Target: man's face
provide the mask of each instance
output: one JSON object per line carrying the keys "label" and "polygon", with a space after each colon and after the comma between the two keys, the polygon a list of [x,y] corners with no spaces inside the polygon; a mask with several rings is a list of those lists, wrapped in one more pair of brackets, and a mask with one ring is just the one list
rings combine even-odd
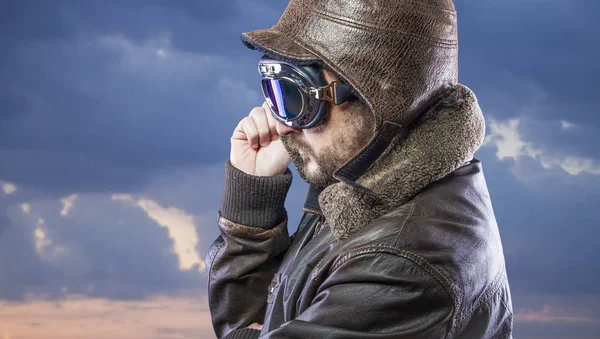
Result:
{"label": "man's face", "polygon": [[[301,177],[306,181],[320,187],[325,187],[337,181],[333,176],[333,172],[346,162],[368,143],[373,134],[373,117],[364,104],[357,100],[352,100],[337,106],[330,104],[329,114],[320,126],[308,129],[296,129],[281,123],[277,123],[277,130]],[[329,82],[338,79],[330,72],[324,69],[325,79]]]}

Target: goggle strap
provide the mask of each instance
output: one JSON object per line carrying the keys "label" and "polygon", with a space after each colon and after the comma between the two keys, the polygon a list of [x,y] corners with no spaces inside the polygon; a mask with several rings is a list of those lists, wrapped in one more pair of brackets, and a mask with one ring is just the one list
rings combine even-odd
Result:
{"label": "goggle strap", "polygon": [[337,81],[332,81],[329,85],[311,90],[311,95],[320,100],[329,101],[335,105],[339,105],[355,96],[350,89],[350,87]]}
{"label": "goggle strap", "polygon": [[334,91],[335,89],[335,94],[334,98],[335,98],[334,104],[339,105],[353,98],[355,98],[355,96],[348,85],[339,83],[336,82]]}

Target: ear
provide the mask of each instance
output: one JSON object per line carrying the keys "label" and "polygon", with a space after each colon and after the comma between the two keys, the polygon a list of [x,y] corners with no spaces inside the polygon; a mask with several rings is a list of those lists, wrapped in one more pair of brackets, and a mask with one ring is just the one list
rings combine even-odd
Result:
{"label": "ear", "polygon": [[322,71],[327,82],[328,83],[332,82],[333,81],[339,81],[338,77],[332,72],[328,69],[326,68],[322,68]]}

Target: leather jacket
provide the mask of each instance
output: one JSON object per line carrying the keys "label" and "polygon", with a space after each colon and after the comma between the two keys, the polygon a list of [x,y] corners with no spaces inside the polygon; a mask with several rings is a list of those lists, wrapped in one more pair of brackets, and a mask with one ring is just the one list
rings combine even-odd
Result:
{"label": "leather jacket", "polygon": [[[217,337],[238,338],[258,338],[258,330],[241,330],[253,322],[265,323],[259,338],[488,338],[501,339],[512,338],[512,306],[500,237],[480,161],[473,158],[442,178],[429,184],[410,200],[373,221],[347,239],[337,241],[323,216],[317,199],[320,191],[311,186],[306,202],[304,215],[294,235],[288,236],[286,219],[271,228],[251,227],[220,217],[219,224],[222,234],[211,247],[207,259],[207,270],[209,282],[209,305]],[[256,332],[248,336],[241,335],[251,331]]]}

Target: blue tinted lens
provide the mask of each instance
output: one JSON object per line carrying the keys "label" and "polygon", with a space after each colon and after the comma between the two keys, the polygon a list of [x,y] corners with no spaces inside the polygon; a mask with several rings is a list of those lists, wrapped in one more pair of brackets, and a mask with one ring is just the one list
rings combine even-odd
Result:
{"label": "blue tinted lens", "polygon": [[290,81],[282,79],[262,79],[264,93],[271,101],[276,114],[285,119],[294,119],[301,113],[302,109],[303,99],[299,89]]}

